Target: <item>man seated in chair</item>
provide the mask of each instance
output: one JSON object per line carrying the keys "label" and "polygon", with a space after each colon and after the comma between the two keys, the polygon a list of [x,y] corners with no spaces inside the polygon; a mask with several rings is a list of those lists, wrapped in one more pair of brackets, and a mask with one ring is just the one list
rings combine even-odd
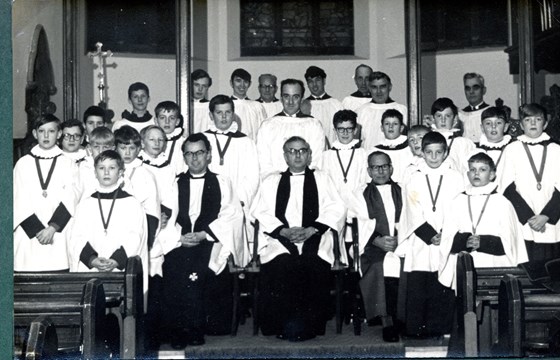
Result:
{"label": "man seated in chair", "polygon": [[261,275],[261,288],[259,302],[260,325],[263,335],[276,335],[280,338],[292,341],[303,341],[325,333],[325,327],[329,312],[329,290],[331,281],[330,268],[334,262],[333,241],[330,229],[340,232],[346,216],[345,207],[328,174],[317,170],[309,170],[312,153],[309,145],[302,137],[292,136],[283,144],[284,156],[289,169],[279,174],[272,174],[264,180],[254,203],[252,214],[260,223],[264,238],[260,243]]}
{"label": "man seated in chair", "polygon": [[402,209],[402,196],[401,187],[391,179],[393,168],[390,157],[386,153],[379,151],[373,151],[368,158],[368,171],[371,181],[364,189],[355,193],[349,204],[349,216],[357,216],[359,224],[359,245],[362,276],[360,280],[360,285],[366,316],[370,323],[379,318],[383,326],[383,339],[388,342],[395,342],[399,340],[397,322],[396,324],[398,287],[400,268],[400,259],[394,254],[398,244],[396,229]]}

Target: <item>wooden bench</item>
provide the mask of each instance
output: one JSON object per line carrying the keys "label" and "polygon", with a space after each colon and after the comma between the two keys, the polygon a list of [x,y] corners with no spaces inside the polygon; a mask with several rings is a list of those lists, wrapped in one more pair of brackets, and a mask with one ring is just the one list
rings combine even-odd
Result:
{"label": "wooden bench", "polygon": [[80,355],[86,358],[92,358],[101,355],[104,347],[102,332],[104,327],[105,305],[105,294],[100,279],[91,279],[84,284],[80,293],[64,296],[37,297],[33,294],[14,293],[14,333],[16,337],[14,343],[15,349],[14,354],[16,358],[35,359],[47,357],[73,356]]}
{"label": "wooden bench", "polygon": [[466,357],[491,356],[498,339],[498,299],[500,283],[505,274],[518,277],[523,290],[528,293],[543,293],[547,290],[541,285],[532,283],[523,269],[519,267],[481,268],[475,269],[472,257],[468,252],[460,252],[457,259],[457,306],[454,324],[449,346],[449,353],[453,356]]}
{"label": "wooden bench", "polygon": [[[103,285],[105,295],[107,319],[118,323],[120,351],[120,358],[136,358],[143,350],[143,335],[142,326],[144,311],[143,278],[142,262],[139,256],[128,258],[125,272],[91,272],[69,273],[14,273],[14,296],[17,302],[18,295],[35,298],[41,300],[59,298],[74,298],[80,295],[84,284],[89,280],[95,278],[100,280]],[[114,326],[109,326],[109,330],[113,330]],[[56,319],[51,319],[56,325]]]}
{"label": "wooden bench", "polygon": [[550,292],[535,294],[528,293],[523,290],[520,280],[513,275],[506,275],[501,282],[499,292],[499,355],[504,356],[524,357],[528,355],[526,351],[531,350],[540,355],[550,355],[550,344],[548,326],[560,313],[560,294]]}

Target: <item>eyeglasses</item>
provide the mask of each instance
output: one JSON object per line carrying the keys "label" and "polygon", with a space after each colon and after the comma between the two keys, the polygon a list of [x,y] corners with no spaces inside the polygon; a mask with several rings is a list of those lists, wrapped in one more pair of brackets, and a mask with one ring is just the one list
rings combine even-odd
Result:
{"label": "eyeglasses", "polygon": [[298,149],[291,148],[284,152],[293,156],[294,156],[297,154],[301,156],[303,155],[307,155],[308,154],[310,150],[308,148],[304,148]]}
{"label": "eyeglasses", "polygon": [[259,85],[259,89],[260,88],[268,90],[271,90],[275,88],[277,86],[273,85]]}
{"label": "eyeglasses", "polygon": [[70,140],[74,141],[75,140],[79,140],[82,136],[82,134],[70,134],[66,133],[62,135],[62,136],[64,140]]}
{"label": "eyeglasses", "polygon": [[348,134],[354,131],[355,127],[346,127],[348,128],[341,127],[337,127],[336,130],[339,134]]}
{"label": "eyeglasses", "polygon": [[192,152],[188,151],[184,153],[184,156],[187,157],[192,158],[196,156],[197,157],[203,156],[203,155],[207,153],[207,151],[205,150],[198,150],[200,151]]}
{"label": "eyeglasses", "polygon": [[382,171],[384,172],[388,170],[391,166],[391,164],[384,164],[382,165],[375,165],[368,167],[371,169],[375,171],[383,170]]}

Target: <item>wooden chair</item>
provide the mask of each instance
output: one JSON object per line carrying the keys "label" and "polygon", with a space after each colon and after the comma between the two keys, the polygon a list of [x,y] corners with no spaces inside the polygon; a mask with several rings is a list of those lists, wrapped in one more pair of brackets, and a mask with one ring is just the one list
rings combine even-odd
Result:
{"label": "wooden chair", "polygon": [[57,291],[39,296],[32,292],[25,293],[20,291],[14,292],[14,334],[23,329],[30,329],[23,344],[19,344],[15,340],[16,350],[16,356],[21,355],[22,358],[29,359],[41,358],[48,355],[59,357],[80,355],[87,359],[105,357],[103,332],[105,325],[105,294],[103,286],[99,279],[91,279],[81,285],[82,291],[77,293]]}
{"label": "wooden chair", "polygon": [[[120,358],[134,358],[138,357],[143,348],[143,320],[144,310],[143,277],[142,263],[140,257],[136,256],[128,259],[125,272],[88,272],[66,273],[14,273],[14,296],[17,301],[19,294],[43,300],[54,298],[74,298],[80,296],[84,285],[89,279],[99,279],[103,285],[106,313],[107,317],[115,317],[118,323],[120,351]],[[51,319],[56,325],[56,319]]]}
{"label": "wooden chair", "polygon": [[527,352],[533,351],[541,355],[549,355],[550,347],[548,329],[548,324],[560,315],[560,294],[551,292],[541,293],[529,293],[523,290],[521,281],[513,275],[506,275],[500,283],[499,296],[499,350],[501,356],[523,357],[528,355]]}
{"label": "wooden chair", "polygon": [[[254,232],[252,248],[252,256],[250,262],[244,267],[236,265],[231,254],[228,260],[228,265],[230,273],[233,275],[233,309],[232,328],[231,332],[232,336],[236,336],[241,319],[243,316],[243,310],[241,304],[242,297],[252,297],[253,335],[258,335],[258,308],[257,304],[258,298],[258,275],[260,272],[260,261],[258,253],[258,238],[259,224],[258,220],[255,220],[254,225]],[[252,289],[251,293],[241,293],[241,287],[240,280],[250,280],[252,284]]]}

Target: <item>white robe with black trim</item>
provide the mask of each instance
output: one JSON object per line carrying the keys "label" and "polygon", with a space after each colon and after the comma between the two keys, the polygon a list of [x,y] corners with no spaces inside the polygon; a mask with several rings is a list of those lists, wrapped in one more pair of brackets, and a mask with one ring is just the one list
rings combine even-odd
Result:
{"label": "white robe with black trim", "polygon": [[[431,272],[438,271],[440,260],[440,250],[439,246],[428,244],[414,233],[422,225],[426,223],[431,226],[436,233],[440,233],[442,229],[445,215],[451,214],[449,208],[454,198],[464,190],[463,176],[456,171],[443,164],[437,169],[430,168],[424,163],[419,165],[419,170],[412,175],[410,181],[403,189],[403,209],[398,227],[399,245],[398,250],[405,252],[404,272],[425,271]],[[427,184],[426,175],[428,175],[433,195],[435,198],[441,174],[443,176],[440,191],[436,202],[434,211],[429,189]]]}
{"label": "white robe with black trim", "polygon": [[164,153],[166,158],[170,163],[171,167],[173,168],[176,175],[182,172],[186,171],[187,167],[183,157],[182,146],[186,139],[184,136],[184,130],[181,128],[177,128],[170,134],[166,134],[167,142],[166,147]]}
{"label": "white robe with black trim", "polygon": [[[228,178],[217,174],[221,196],[220,209],[217,219],[211,222],[209,227],[215,238],[208,234],[207,240],[214,242],[208,266],[210,270],[217,274],[221,273],[227,264],[228,256],[232,254],[236,265],[243,266],[247,264],[242,262],[245,257],[246,244],[241,243],[242,213],[240,204]],[[174,200],[171,216],[168,221],[168,226],[161,230],[150,253],[151,258],[162,257],[174,249],[182,246],[180,240],[182,229],[181,225],[176,222],[179,209],[179,205],[177,181],[175,181],[173,188]],[[201,202],[205,179],[190,179],[189,216],[193,226],[200,213],[201,206],[205,206]],[[159,269],[153,269],[153,274],[162,275],[161,265]]]}
{"label": "white robe with black trim", "polygon": [[261,180],[273,173],[278,173],[286,169],[286,162],[284,158],[283,146],[286,140],[293,136],[298,136],[304,138],[309,144],[312,151],[311,160],[311,168],[316,168],[318,163],[325,148],[325,135],[321,123],[316,119],[310,116],[300,117],[285,116],[284,112],[264,121],[259,130],[259,134],[256,141],[260,168]]}
{"label": "white robe with black trim", "polygon": [[341,103],[344,109],[351,110],[355,112],[356,112],[359,107],[367,103],[371,102],[372,97],[358,97],[350,95],[344,98]]}
{"label": "white robe with black trim", "polygon": [[[528,156],[522,144],[527,143],[537,170],[539,172],[544,147],[542,143],[550,140],[550,136],[544,132],[539,138],[532,139],[524,135],[518,137],[516,141],[506,146],[497,171],[499,190],[503,193],[511,184],[515,185],[515,191],[529,207],[532,214],[525,214],[529,217],[541,214],[548,204],[551,212],[557,213],[560,208],[560,202],[557,196],[560,189],[560,166],[557,165],[560,158],[560,145],[553,143],[548,144],[543,176],[540,190],[537,189],[537,181],[533,173]],[[560,242],[560,221],[551,220],[545,226],[545,231],[541,233],[531,229],[527,221],[522,221],[524,239],[538,243],[545,243],[549,244]],[[514,207],[518,209],[518,204],[514,202]]]}
{"label": "white robe with black trim", "polygon": [[450,253],[454,242],[454,238],[457,233],[472,233],[472,222],[469,214],[468,199],[470,194],[473,221],[476,225],[488,194],[491,194],[479,224],[476,228],[477,235],[491,235],[499,237],[506,255],[495,255],[477,251],[470,252],[474,262],[475,267],[510,267],[528,261],[527,253],[521,228],[512,205],[502,194],[494,193],[497,183],[492,182],[482,187],[475,187],[467,185],[465,193],[459,194],[451,204],[449,215],[445,217],[440,248],[440,256],[439,281],[446,286],[456,289],[456,271],[457,255]]}
{"label": "white robe with black trim", "polygon": [[390,158],[392,163],[393,171],[391,178],[397,183],[402,184],[404,180],[406,167],[412,162],[413,156],[412,152],[408,146],[407,136],[401,134],[398,138],[391,140],[385,139],[370,152],[379,151],[386,153]]}
{"label": "white robe with black trim", "polygon": [[311,105],[311,115],[320,121],[323,127],[324,132],[327,137],[329,144],[333,144],[337,137],[334,127],[333,121],[333,117],[336,112],[343,109],[341,102],[337,99],[331,97],[323,100],[318,100],[310,99]]}
{"label": "white robe with black trim", "polygon": [[244,100],[234,99],[235,113],[236,116],[239,120],[241,125],[239,130],[245,134],[251,139],[256,140],[260,125],[267,118],[267,114],[262,104],[254,100],[242,99]]}
{"label": "white robe with black trim", "polygon": [[406,106],[395,102],[381,104],[377,104],[370,101],[357,109],[356,112],[358,116],[357,121],[361,126],[361,131],[362,147],[369,150],[373,148],[384,141],[385,137],[381,129],[381,119],[383,114],[386,110],[393,109],[398,110],[403,116],[403,124],[408,124],[407,120],[408,114]]}
{"label": "white robe with black trim", "polygon": [[[194,100],[193,115],[193,119],[192,123],[193,131],[192,133],[197,133],[206,131],[209,127],[212,122],[209,112],[209,101],[205,99],[203,101],[199,100]],[[184,121],[184,127],[185,134],[189,134],[188,121]]]}
{"label": "white robe with black trim", "polygon": [[[74,187],[74,164],[70,159],[62,155],[62,150],[56,146],[48,150],[41,149],[37,144],[30,153],[40,158],[39,162],[44,181],[46,181],[53,158],[58,158],[47,189],[47,197],[44,197],[39,178],[34,157],[29,154],[19,159],[13,170],[13,195],[14,271],[52,271],[69,269],[67,249],[67,231],[68,215],[72,216],[77,202]],[[38,231],[49,226],[49,221],[60,221],[64,219],[63,223],[57,225],[62,226],[61,231],[57,231],[54,235],[52,244],[46,245],[41,245],[35,236]],[[32,219],[33,227],[24,226],[35,233],[30,237],[21,225],[30,223]],[[53,218],[56,210],[62,211],[67,216]]]}
{"label": "white robe with black trim", "polygon": [[[252,208],[251,213],[254,218],[258,219],[260,224],[258,249],[260,257],[262,263],[268,263],[280,254],[289,253],[288,249],[282,245],[280,241],[265,234],[272,232],[284,224],[275,215],[276,200],[281,174],[275,174],[264,179]],[[328,174],[319,170],[315,170],[314,175],[317,186],[319,206],[319,215],[315,221],[334,229],[340,233],[343,227],[346,216],[345,206]],[[304,175],[297,175],[290,178],[290,196],[286,209],[286,217],[289,227],[302,226],[303,188]],[[332,266],[335,260],[333,251],[334,247],[332,231],[328,230],[324,233],[319,243],[318,256]],[[348,264],[347,257],[343,242],[342,236],[339,236],[339,242],[342,262]],[[296,244],[300,253],[304,243]]]}

